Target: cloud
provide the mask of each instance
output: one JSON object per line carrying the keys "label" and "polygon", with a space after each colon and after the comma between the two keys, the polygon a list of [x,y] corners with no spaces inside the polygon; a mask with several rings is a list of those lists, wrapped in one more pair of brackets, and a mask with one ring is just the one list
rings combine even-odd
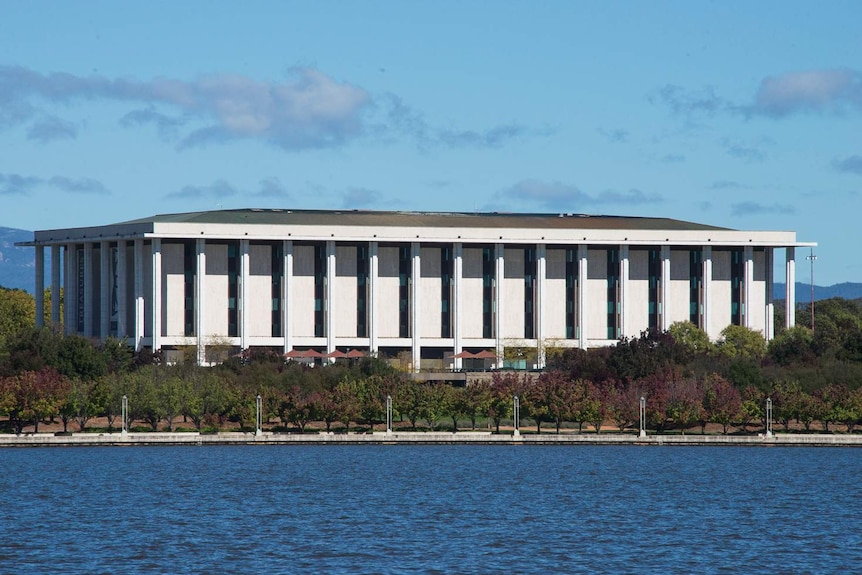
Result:
{"label": "cloud", "polygon": [[609,142],[614,143],[624,143],[628,140],[629,133],[628,131],[620,128],[610,130],[602,128],[603,129],[599,129],[599,133],[603,135]]}
{"label": "cloud", "polygon": [[43,182],[40,178],[7,173],[8,174],[0,173],[0,196],[5,195],[28,195],[32,189]]}
{"label": "cloud", "polygon": [[169,193],[163,196],[166,199],[221,199],[238,195],[238,191],[232,184],[220,179],[207,186],[195,186],[189,185],[185,186],[179,190]]}
{"label": "cloud", "polygon": [[[154,126],[162,138],[176,141],[180,150],[242,140],[260,141],[285,150],[304,150],[339,146],[361,137],[410,138],[421,148],[431,146],[496,148],[523,137],[549,135],[549,128],[531,129],[515,122],[503,123],[482,129],[439,128],[428,125],[422,114],[412,109],[397,96],[387,93],[375,97],[363,88],[336,79],[312,67],[295,67],[280,81],[262,81],[240,75],[216,74],[185,80],[160,77],[142,81],[112,78],[100,75],[81,76],[67,73],[41,73],[19,66],[0,66],[0,129],[29,122],[40,112],[36,105],[62,104],[68,106],[82,102],[110,102],[129,105],[130,109],[121,116],[118,124],[127,128]],[[73,137],[72,126],[54,119],[51,125],[41,122],[31,127],[32,139],[46,141],[58,137]]]}
{"label": "cloud", "polygon": [[4,66],[0,68],[0,90],[5,92],[5,100],[19,106],[18,119],[25,119],[33,98],[55,103],[69,103],[80,100],[102,100],[145,103],[147,108],[127,113],[120,122],[125,126],[152,123],[163,129],[180,125],[175,116],[163,113],[160,108],[165,107],[174,114],[189,117],[204,125],[184,135],[183,141],[186,146],[201,145],[214,141],[250,138],[259,139],[285,149],[319,148],[338,144],[361,133],[362,117],[372,98],[365,90],[336,80],[313,68],[294,68],[284,82],[263,82],[239,75],[211,75],[188,81],[160,78],[142,82],[94,75],[85,77],[66,73],[41,74],[25,68]]}
{"label": "cloud", "polygon": [[833,163],[833,168],[840,172],[858,174],[862,175],[862,156],[857,155],[853,155],[840,160],[836,159]]}
{"label": "cloud", "polygon": [[55,116],[48,116],[31,125],[27,132],[27,139],[34,140],[44,143],[61,139],[75,139],[77,136],[77,128],[73,123],[63,120]]}
{"label": "cloud", "polygon": [[796,209],[791,206],[777,203],[769,205],[762,204],[748,200],[747,202],[735,203],[731,205],[731,216],[744,216],[768,214],[794,214]]}
{"label": "cloud", "polygon": [[724,148],[727,154],[732,157],[740,159],[750,163],[762,161],[767,157],[763,147],[771,143],[768,139],[761,139],[755,142],[744,142],[731,140],[730,138],[721,138],[720,143]]}
{"label": "cloud", "polygon": [[777,117],[781,117],[800,112],[842,112],[848,109],[862,110],[862,72],[849,69],[830,69],[792,72],[776,76],[770,76],[763,79],[755,96],[754,104],[748,109],[751,113]]}
{"label": "cloud", "polygon": [[705,87],[698,92],[687,90],[680,86],[668,84],[659,89],[656,94],[649,97],[650,102],[659,102],[670,108],[674,114],[685,115],[695,113],[704,113],[710,115],[731,110],[735,107],[729,101],[719,97],[713,87]]}
{"label": "cloud", "polygon": [[48,183],[66,192],[80,194],[110,195],[108,189],[100,182],[91,178],[85,178],[73,179],[62,176],[54,176],[48,180]]}
{"label": "cloud", "polygon": [[662,87],[649,97],[649,101],[661,103],[678,115],[692,115],[696,114],[711,115],[726,113],[744,117],[763,116],[777,119],[800,113],[845,113],[849,111],[862,111],[862,72],[850,69],[817,69],[791,72],[763,78],[750,103],[736,103],[719,96],[713,87],[707,87],[697,91],[669,84]]}
{"label": "cloud", "polygon": [[35,188],[45,185],[52,186],[68,193],[81,194],[111,195],[109,190],[102,183],[97,180],[85,177],[75,179],[64,176],[54,176],[48,179],[31,176],[24,176],[17,174],[6,174],[0,173],[0,195],[27,195]]}
{"label": "cloud", "polygon": [[355,187],[347,190],[343,197],[343,208],[361,208],[378,203],[381,198],[381,193],[367,188]]}
{"label": "cloud", "polygon": [[500,199],[508,199],[537,204],[552,211],[570,211],[591,206],[611,204],[623,204],[627,205],[636,204],[658,203],[663,200],[658,195],[646,193],[637,189],[625,191],[606,190],[594,195],[587,194],[575,186],[558,182],[547,183],[532,179],[523,180],[499,193]]}
{"label": "cloud", "polygon": [[283,185],[278,178],[273,178],[262,179],[259,184],[260,188],[258,191],[251,194],[252,197],[282,199],[290,199],[292,196]]}

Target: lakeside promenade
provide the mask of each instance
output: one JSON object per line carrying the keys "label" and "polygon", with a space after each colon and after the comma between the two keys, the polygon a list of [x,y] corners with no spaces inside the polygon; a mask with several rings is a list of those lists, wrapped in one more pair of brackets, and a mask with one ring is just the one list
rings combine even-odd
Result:
{"label": "lakeside promenade", "polygon": [[223,432],[210,434],[194,432],[75,433],[67,434],[39,433],[0,435],[0,447],[54,447],[187,445],[192,446],[215,445],[395,445],[399,444],[420,445],[478,445],[629,445],[652,446],[735,446],[764,447],[787,446],[812,447],[862,447],[862,435],[840,434],[774,434],[771,438],[760,435],[745,436],[723,435],[648,435],[642,438],[635,434],[523,434],[479,432],[465,431],[461,432],[416,432],[332,433],[283,433]]}

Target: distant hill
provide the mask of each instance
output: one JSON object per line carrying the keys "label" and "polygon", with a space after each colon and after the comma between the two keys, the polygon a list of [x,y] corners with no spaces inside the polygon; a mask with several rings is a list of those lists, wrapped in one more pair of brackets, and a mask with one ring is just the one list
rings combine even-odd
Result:
{"label": "distant hill", "polygon": [[[32,248],[14,246],[15,242],[32,241],[34,232],[19,229],[0,227],[0,286],[8,288],[18,288],[33,293],[35,286],[35,253]],[[848,299],[862,299],[862,283],[845,282],[829,286],[815,286],[815,301],[837,297]],[[811,289],[809,284],[796,282],[796,302],[805,302],[810,300]],[[774,283],[774,299],[784,299],[786,292],[785,283]],[[50,277],[50,256],[46,252],[46,283]]]}
{"label": "distant hill", "polygon": [[33,232],[19,229],[0,227],[0,287],[23,289],[33,294],[35,283],[35,276],[34,272],[35,262],[35,253],[33,248],[14,246],[16,242],[33,241]]}
{"label": "distant hill", "polygon": [[[814,297],[815,301],[838,297],[850,300],[862,298],[862,283],[846,282],[828,286],[814,286]],[[811,295],[811,285],[806,283],[796,282],[795,287],[796,302],[805,302],[810,301]],[[774,299],[785,299],[786,293],[786,284],[782,283],[775,283],[773,287],[773,295]]]}

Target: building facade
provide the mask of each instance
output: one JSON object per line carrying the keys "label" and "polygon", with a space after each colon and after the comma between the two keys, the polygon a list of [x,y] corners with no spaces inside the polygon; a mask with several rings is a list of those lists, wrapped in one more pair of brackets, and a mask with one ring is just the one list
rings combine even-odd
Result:
{"label": "building facade", "polygon": [[[407,357],[413,370],[460,368],[462,351],[494,350],[500,359],[510,347],[535,348],[535,366],[541,367],[548,346],[585,348],[608,345],[651,328],[666,330],[674,322],[691,321],[715,340],[726,325],[739,324],[773,337],[773,274],[775,249],[784,251],[788,327],[794,322],[795,247],[816,245],[796,242],[796,232],[740,231],[666,219],[565,214],[443,213],[250,209],[166,215],[99,227],[37,231],[29,245],[36,247],[36,294],[45,292],[44,259],[49,256],[51,292],[65,291],[65,317],[60,317],[59,298],[52,298],[51,320],[69,332],[102,339],[112,336],[126,339],[136,349],[171,350],[194,347],[202,364],[208,362],[208,348],[344,351],[353,349],[389,357]],[[36,297],[36,322],[43,317],[44,298]]]}

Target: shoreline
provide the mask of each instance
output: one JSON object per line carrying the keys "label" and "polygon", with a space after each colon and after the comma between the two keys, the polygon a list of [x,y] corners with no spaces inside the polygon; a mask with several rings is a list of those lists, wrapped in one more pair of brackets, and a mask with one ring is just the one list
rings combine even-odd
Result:
{"label": "shoreline", "polygon": [[523,434],[519,435],[464,431],[460,432],[382,432],[349,434],[319,433],[285,433],[221,432],[212,434],[195,432],[73,433],[69,434],[35,433],[16,435],[0,435],[0,447],[49,447],[191,445],[468,445],[619,445],[667,446],[830,447],[862,447],[862,435],[840,434],[774,434],[771,438],[762,435],[746,436],[712,435],[649,435],[642,437],[632,434]]}

